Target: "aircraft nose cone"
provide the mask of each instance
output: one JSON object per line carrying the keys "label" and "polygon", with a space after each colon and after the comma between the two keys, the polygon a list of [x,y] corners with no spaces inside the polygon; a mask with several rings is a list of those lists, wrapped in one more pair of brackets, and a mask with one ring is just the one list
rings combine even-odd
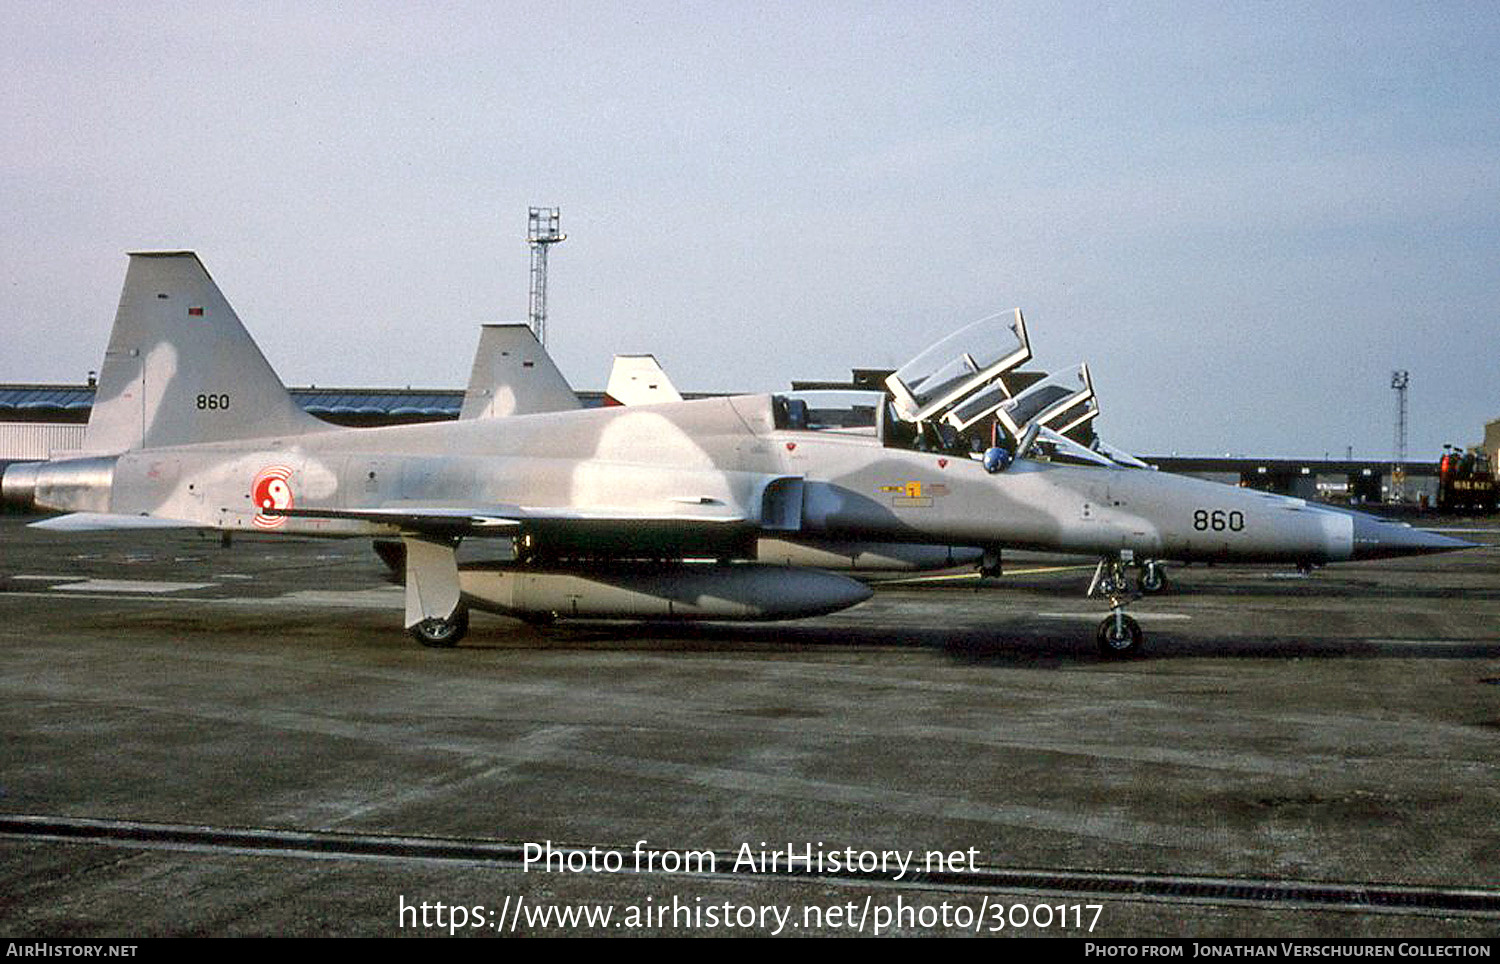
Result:
{"label": "aircraft nose cone", "polygon": [[1353,542],[1352,559],[1375,559],[1427,554],[1475,548],[1477,544],[1416,528],[1404,523],[1391,522],[1361,513],[1353,513]]}

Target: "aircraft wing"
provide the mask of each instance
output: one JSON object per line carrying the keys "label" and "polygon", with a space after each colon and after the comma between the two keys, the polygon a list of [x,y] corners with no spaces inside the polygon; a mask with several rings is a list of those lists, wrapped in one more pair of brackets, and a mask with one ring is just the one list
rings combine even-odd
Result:
{"label": "aircraft wing", "polygon": [[[743,513],[713,512],[718,503],[682,500],[682,504],[704,508],[682,513],[652,513],[627,508],[605,507],[571,508],[505,506],[462,507],[444,506],[405,506],[346,509],[267,509],[265,514],[307,518],[344,519],[391,525],[415,531],[509,529],[565,526],[570,523],[614,523],[626,527],[655,523],[740,524],[749,521]],[[150,520],[160,527],[171,527],[175,524],[170,520]]]}
{"label": "aircraft wing", "polygon": [[402,506],[393,507],[345,509],[302,509],[264,510],[268,516],[282,515],[290,517],[348,520],[393,526],[406,531],[460,535],[487,529],[505,529],[517,527],[521,524],[504,511],[493,507]]}
{"label": "aircraft wing", "polygon": [[579,557],[651,558],[676,556],[707,557],[741,556],[753,541],[760,525],[737,506],[713,500],[677,500],[679,507],[664,511],[625,507],[427,506],[402,506],[342,509],[285,509],[280,514],[294,517],[350,520],[391,527],[404,536],[444,539],[491,536],[524,537],[537,551],[556,556]]}

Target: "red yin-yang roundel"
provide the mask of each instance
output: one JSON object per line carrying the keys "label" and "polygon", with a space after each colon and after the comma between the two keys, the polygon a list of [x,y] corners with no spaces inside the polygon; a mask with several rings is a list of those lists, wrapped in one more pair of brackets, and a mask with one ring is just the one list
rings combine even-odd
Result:
{"label": "red yin-yang roundel", "polygon": [[267,511],[284,510],[294,507],[294,498],[290,480],[293,471],[287,466],[268,466],[256,475],[251,487],[251,496],[257,512],[252,524],[262,528],[275,528],[285,524],[286,516],[278,514],[268,516]]}

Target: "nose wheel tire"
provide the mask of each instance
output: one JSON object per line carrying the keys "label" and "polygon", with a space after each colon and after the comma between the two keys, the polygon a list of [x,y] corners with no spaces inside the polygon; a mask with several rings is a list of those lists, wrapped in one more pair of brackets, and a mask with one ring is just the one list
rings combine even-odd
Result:
{"label": "nose wheel tire", "polygon": [[1101,622],[1097,634],[1097,639],[1102,655],[1113,658],[1121,658],[1137,655],[1141,650],[1143,642],[1143,634],[1137,622],[1131,617],[1122,613],[1109,615]]}
{"label": "nose wheel tire", "polygon": [[1164,567],[1157,563],[1151,563],[1141,569],[1139,580],[1139,585],[1142,592],[1148,594],[1156,594],[1164,591],[1170,586]]}
{"label": "nose wheel tire", "polygon": [[468,633],[469,615],[466,608],[460,607],[448,618],[433,618],[425,619],[412,626],[408,631],[414,638],[425,646],[437,648],[452,648]]}

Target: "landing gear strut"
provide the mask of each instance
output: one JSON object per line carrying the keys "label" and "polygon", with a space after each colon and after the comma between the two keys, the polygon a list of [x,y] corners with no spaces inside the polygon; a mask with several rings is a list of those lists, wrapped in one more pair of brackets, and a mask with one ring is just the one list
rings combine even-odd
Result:
{"label": "landing gear strut", "polygon": [[1090,596],[1096,589],[1110,600],[1111,613],[1099,625],[1096,638],[1102,654],[1111,658],[1122,658],[1136,655],[1142,650],[1143,634],[1138,622],[1125,613],[1125,605],[1141,597],[1141,593],[1132,589],[1127,567],[1131,560],[1128,552],[1122,552],[1119,556],[1101,560],[1090,589]]}

